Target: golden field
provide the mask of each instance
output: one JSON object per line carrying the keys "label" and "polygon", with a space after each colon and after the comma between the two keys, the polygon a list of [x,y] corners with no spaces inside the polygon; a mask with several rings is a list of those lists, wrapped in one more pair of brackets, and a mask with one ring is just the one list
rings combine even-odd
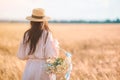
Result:
{"label": "golden field", "polygon": [[[50,24],[50,29],[52,30],[54,38],[55,37],[60,42],[60,46],[67,50],[71,52],[72,54],[73,69],[71,75],[71,79],[69,80],[120,80],[120,24]],[[20,80],[22,75],[23,69],[24,71],[25,63],[26,61],[19,60],[16,56],[16,54],[20,40],[21,40],[26,29],[27,30],[29,28],[29,24],[27,23],[0,23],[0,80]]]}

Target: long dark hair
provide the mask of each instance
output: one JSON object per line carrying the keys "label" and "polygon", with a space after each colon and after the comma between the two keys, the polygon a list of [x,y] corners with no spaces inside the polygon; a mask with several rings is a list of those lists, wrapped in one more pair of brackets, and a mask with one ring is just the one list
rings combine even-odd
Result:
{"label": "long dark hair", "polygon": [[[44,29],[48,31],[50,30],[48,26],[47,22],[36,22],[32,21],[30,22],[31,28],[27,30],[24,34],[23,39],[23,44],[27,45],[25,44],[30,43],[29,46],[30,46],[30,50],[28,54],[29,55],[34,53],[36,49],[36,44],[37,46],[38,41],[41,36]],[[26,35],[27,33],[27,37]]]}

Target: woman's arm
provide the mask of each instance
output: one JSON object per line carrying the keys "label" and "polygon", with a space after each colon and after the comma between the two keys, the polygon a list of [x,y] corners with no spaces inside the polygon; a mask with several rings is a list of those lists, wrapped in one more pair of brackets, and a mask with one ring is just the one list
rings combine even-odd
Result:
{"label": "woman's arm", "polygon": [[19,59],[23,60],[27,60],[28,58],[29,57],[25,55],[25,46],[23,44],[23,40],[21,40],[21,41],[18,48],[17,55],[16,55]]}
{"label": "woman's arm", "polygon": [[49,32],[48,35],[45,47],[45,50],[46,58],[57,58],[59,54],[58,45],[59,47],[58,42],[54,42],[56,41],[54,40],[51,32]]}

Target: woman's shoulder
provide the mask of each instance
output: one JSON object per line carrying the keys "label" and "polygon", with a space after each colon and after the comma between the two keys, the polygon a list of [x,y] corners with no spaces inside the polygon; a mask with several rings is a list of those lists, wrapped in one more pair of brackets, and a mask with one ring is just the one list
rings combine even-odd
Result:
{"label": "woman's shoulder", "polygon": [[43,30],[43,33],[46,35],[52,35],[52,32],[48,30]]}
{"label": "woman's shoulder", "polygon": [[44,34],[48,33],[48,31],[44,29],[43,32]]}

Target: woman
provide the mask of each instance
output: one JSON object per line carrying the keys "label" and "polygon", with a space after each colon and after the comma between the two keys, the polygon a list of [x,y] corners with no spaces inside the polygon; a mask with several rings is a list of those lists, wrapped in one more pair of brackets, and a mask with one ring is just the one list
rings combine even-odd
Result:
{"label": "woman", "polygon": [[27,60],[26,66],[22,77],[22,80],[56,80],[56,75],[51,73],[52,74],[47,74],[46,71],[46,60],[49,58],[57,58],[59,53],[57,48],[58,46],[56,42],[55,44],[55,41],[52,36],[52,34],[49,29],[47,19],[48,21],[49,17],[46,17],[44,13],[44,10],[40,8],[35,8],[37,9],[33,9],[32,16],[29,16],[25,19],[30,20],[31,28],[27,30],[24,34],[24,36],[21,42],[20,43],[20,44],[17,55],[18,58],[23,60]]}

